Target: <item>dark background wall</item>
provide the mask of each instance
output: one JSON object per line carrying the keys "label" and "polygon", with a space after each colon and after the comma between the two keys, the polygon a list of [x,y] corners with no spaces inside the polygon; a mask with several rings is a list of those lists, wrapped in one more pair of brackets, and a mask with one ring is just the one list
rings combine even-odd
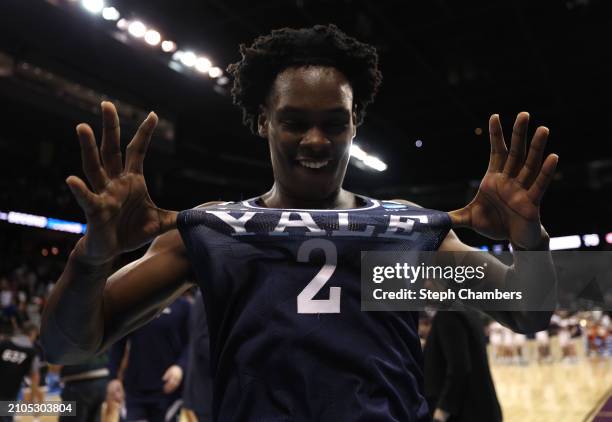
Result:
{"label": "dark background wall", "polygon": [[[543,220],[551,235],[612,231],[612,159],[609,146],[611,50],[612,13],[604,0],[508,0],[453,2],[441,0],[418,2],[351,0],[199,1],[123,0],[114,4],[124,16],[141,18],[180,45],[206,53],[221,68],[239,59],[238,44],[250,42],[258,35],[283,26],[299,27],[332,22],[348,33],[377,46],[385,82],[355,141],[388,163],[388,171],[378,173],[350,166],[346,187],[377,197],[409,199],[428,207],[449,210],[464,205],[472,197],[488,163],[487,119],[491,113],[501,113],[504,128],[510,132],[515,114],[526,109],[532,115],[532,129],[541,124],[551,128],[549,151],[560,154],[559,170],[543,205]],[[259,194],[272,185],[266,142],[253,136],[241,124],[240,111],[232,105],[227,90],[210,79],[168,68],[169,56],[138,42],[119,39],[114,24],[92,15],[68,0],[5,0],[0,3],[0,211],[15,210],[79,221],[84,219],[62,181],[69,175],[82,172],[74,126],[84,120],[99,130],[97,100],[101,96],[125,103],[122,131],[123,142],[127,143],[143,112],[154,109],[168,124],[169,131],[158,135],[145,165],[152,196],[160,206],[177,210],[215,199],[235,200]],[[472,233],[461,234],[470,243],[484,242]],[[4,239],[12,239],[5,226]]]}

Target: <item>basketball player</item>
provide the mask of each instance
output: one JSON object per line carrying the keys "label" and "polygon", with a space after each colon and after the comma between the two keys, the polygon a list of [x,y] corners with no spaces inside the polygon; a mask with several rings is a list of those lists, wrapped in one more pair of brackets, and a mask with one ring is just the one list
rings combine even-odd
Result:
{"label": "basketball player", "polygon": [[[342,189],[352,140],[381,81],[375,50],[329,25],[297,30],[283,29],[258,38],[251,46],[241,46],[242,60],[229,67],[234,77],[233,100],[242,108],[246,125],[268,142],[274,175],[273,187],[261,196],[242,202],[211,203],[179,213],[158,208],[149,197],[143,174],[143,162],[158,116],[150,113],[121,157],[118,115],[112,103],[102,103],[103,125],[101,161],[92,129],[84,123],[76,127],[82,149],[83,166],[91,187],[74,175],[66,180],[87,218],[88,232],[76,245],[50,297],[43,318],[43,339],[50,362],[73,362],[98,353],[150,319],[191,285],[184,282],[193,270],[202,289],[209,324],[213,378],[213,419],[218,420],[311,420],[424,421],[430,418],[422,390],[422,359],[417,330],[418,315],[410,312],[360,312],[360,250],[474,250],[461,242],[450,227],[467,227],[493,239],[509,239],[518,250],[548,250],[548,235],[540,223],[539,204],[556,168],[557,156],[542,157],[549,129],[538,127],[526,155],[527,113],[518,114],[508,152],[497,114],[490,118],[491,155],[487,172],[472,203],[449,213],[424,209],[406,201],[378,201]],[[511,284],[526,268],[517,253],[514,266],[508,267],[490,256],[462,265],[482,265],[483,259],[490,259],[488,283]],[[548,324],[550,313],[499,313],[494,317],[520,331],[539,331]],[[113,259],[124,252],[154,242],[143,257],[111,275]],[[539,287],[555,288],[553,263],[535,268]]]}
{"label": "basketball player", "polygon": [[[125,413],[121,421],[132,422],[140,421],[159,422],[177,421],[182,401],[183,380],[187,364],[188,355],[190,304],[186,298],[181,297],[165,308],[159,316],[116,343],[111,349],[109,358],[110,379],[107,396],[107,403],[117,396],[117,390],[121,390],[118,395],[125,397]],[[119,374],[124,354],[128,355],[126,368],[120,378]]]}
{"label": "basketball player", "polygon": [[[38,387],[40,382],[39,369],[39,359],[33,343],[38,335],[38,329],[34,324],[26,322],[23,328],[23,334],[13,336],[14,333],[11,325],[5,324],[0,324],[0,401],[16,401],[23,382],[26,376],[29,376],[31,381],[31,397],[35,399],[38,395]],[[14,419],[9,416],[0,416],[0,421],[11,421]]]}

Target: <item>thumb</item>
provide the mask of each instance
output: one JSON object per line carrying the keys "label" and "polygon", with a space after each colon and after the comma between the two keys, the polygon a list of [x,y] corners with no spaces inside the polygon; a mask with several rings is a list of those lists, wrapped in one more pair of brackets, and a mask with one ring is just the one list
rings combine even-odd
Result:
{"label": "thumb", "polygon": [[73,195],[77,201],[80,207],[87,213],[92,211],[95,205],[96,197],[94,193],[90,191],[84,181],[78,177],[72,175],[67,178],[66,182]]}

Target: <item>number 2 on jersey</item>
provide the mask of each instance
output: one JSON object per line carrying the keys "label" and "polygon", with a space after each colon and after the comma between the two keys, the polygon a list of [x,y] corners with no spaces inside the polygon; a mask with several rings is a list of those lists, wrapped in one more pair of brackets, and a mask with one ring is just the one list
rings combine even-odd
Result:
{"label": "number 2 on jersey", "polygon": [[305,314],[322,313],[340,313],[340,303],[341,287],[330,287],[329,299],[312,299],[322,289],[325,284],[332,276],[335,271],[337,264],[337,251],[335,245],[331,241],[323,239],[311,239],[303,242],[298,250],[297,260],[304,263],[309,262],[311,252],[317,249],[321,249],[324,253],[325,259],[325,263],[316,275],[306,286],[297,297],[297,312]]}

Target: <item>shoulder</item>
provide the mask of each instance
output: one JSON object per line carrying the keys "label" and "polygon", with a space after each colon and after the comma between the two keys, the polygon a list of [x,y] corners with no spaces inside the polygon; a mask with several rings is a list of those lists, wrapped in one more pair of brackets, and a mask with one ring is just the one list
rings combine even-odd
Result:
{"label": "shoulder", "polygon": [[[180,255],[185,255],[185,246],[178,229],[175,228],[157,237],[152,243],[147,252],[147,254],[163,252],[171,252],[177,253]],[[199,205],[193,208],[198,209],[205,208],[223,203],[223,201],[211,201]]]}
{"label": "shoulder", "polygon": [[210,207],[212,206],[222,204],[227,202],[224,201],[211,201],[199,205],[193,208],[197,208],[197,209]]}
{"label": "shoulder", "polygon": [[[438,250],[441,251],[473,251],[474,249],[463,243],[451,228],[443,241]],[[415,207],[422,208],[422,206],[413,202],[401,199],[395,199],[392,201]]]}
{"label": "shoulder", "polygon": [[394,199],[391,201],[415,207],[422,208],[423,208],[422,206],[413,202],[407,200],[401,199]]}

